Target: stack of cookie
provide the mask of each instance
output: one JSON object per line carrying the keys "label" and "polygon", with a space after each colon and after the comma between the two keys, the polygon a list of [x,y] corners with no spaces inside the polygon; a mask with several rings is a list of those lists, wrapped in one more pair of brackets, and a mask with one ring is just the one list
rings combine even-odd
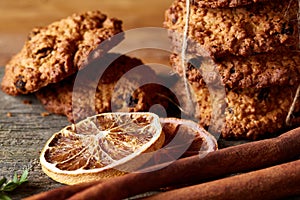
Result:
{"label": "stack of cookie", "polygon": [[[246,139],[256,139],[273,135],[289,128],[293,125],[299,124],[300,103],[295,96],[300,82],[300,54],[298,50],[299,40],[297,15],[299,6],[297,0],[282,1],[278,0],[271,1],[267,0],[224,1],[214,0],[210,1],[202,0],[193,0],[190,9],[188,36],[188,47],[185,61],[187,78],[195,94],[197,103],[196,115],[201,125],[208,127],[212,125],[213,104],[218,101],[211,94],[223,87],[225,92],[224,98],[225,106],[220,105],[225,120],[219,131],[224,138]],[[186,20],[186,2],[182,0],[176,0],[166,12],[165,27],[169,29],[169,34],[172,41],[173,53],[170,60],[172,67],[176,72],[182,75],[182,60],[179,55],[182,49],[183,33]]]}
{"label": "stack of cookie", "polygon": [[[114,18],[109,18],[99,11],[87,11],[87,12],[76,14],[52,23],[44,27],[34,28],[27,38],[24,46],[18,54],[13,57],[5,67],[5,73],[1,85],[1,89],[6,93],[10,95],[16,95],[34,93],[49,112],[59,114],[66,115],[71,122],[78,121],[94,114],[113,111],[148,111],[153,104],[159,103],[160,99],[157,93],[169,92],[163,88],[150,84],[143,86],[144,83],[150,82],[156,77],[154,72],[151,68],[144,66],[141,60],[124,55],[108,54],[108,50],[124,39],[122,28],[122,22]],[[167,106],[166,100],[162,105]],[[147,73],[147,77],[143,76]],[[152,91],[156,91],[155,95]]]}

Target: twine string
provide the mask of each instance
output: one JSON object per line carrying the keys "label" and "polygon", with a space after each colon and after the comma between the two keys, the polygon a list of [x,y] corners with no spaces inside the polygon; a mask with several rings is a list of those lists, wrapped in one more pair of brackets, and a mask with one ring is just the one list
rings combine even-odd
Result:
{"label": "twine string", "polygon": [[288,114],[286,118],[286,124],[287,126],[291,126],[292,125],[291,123],[291,119],[293,112],[294,112],[296,103],[298,98],[299,98],[300,92],[300,84],[297,89],[296,93],[290,108]]}
{"label": "twine string", "polygon": [[[286,124],[287,126],[291,126],[292,125],[291,121],[292,115],[295,109],[295,107],[297,100],[300,96],[300,84],[299,84],[295,95],[292,103],[289,110],[288,114],[286,118]],[[298,26],[298,35],[299,41],[300,41],[300,35],[299,31],[300,27],[300,0],[298,0],[298,12],[297,16]],[[300,47],[300,42],[299,42],[298,47],[299,49]]]}
{"label": "twine string", "polygon": [[[190,5],[192,0],[186,0],[186,11],[185,24],[183,34],[182,46],[181,55],[181,61],[182,59],[181,65],[183,73],[183,77],[184,85],[187,96],[187,107],[188,111],[192,111],[193,110],[192,101],[192,97],[189,85],[187,78],[186,66],[187,64],[187,58],[186,56],[188,44],[188,34],[189,30],[190,14],[190,10],[191,6]],[[194,113],[189,113],[192,114]]]}

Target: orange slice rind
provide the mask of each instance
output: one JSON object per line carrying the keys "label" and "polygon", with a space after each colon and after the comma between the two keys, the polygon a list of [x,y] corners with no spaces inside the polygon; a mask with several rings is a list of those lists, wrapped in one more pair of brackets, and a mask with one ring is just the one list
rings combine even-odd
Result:
{"label": "orange slice rind", "polygon": [[162,129],[166,137],[165,140],[164,146],[171,145],[175,145],[173,141],[176,136],[181,140],[180,145],[187,145],[187,149],[182,156],[187,157],[189,152],[196,152],[200,157],[210,152],[217,150],[218,146],[216,138],[201,126],[197,123],[191,120],[174,118],[160,118],[160,122],[162,126]]}
{"label": "orange slice rind", "polygon": [[162,126],[162,130],[165,136],[165,141],[163,147],[156,151],[151,153],[153,154],[150,160],[142,167],[141,172],[147,172],[150,170],[157,170],[160,168],[164,167],[181,158],[198,155],[200,158],[204,157],[211,152],[218,150],[218,146],[216,138],[197,123],[191,120],[174,118],[160,118],[160,122]]}

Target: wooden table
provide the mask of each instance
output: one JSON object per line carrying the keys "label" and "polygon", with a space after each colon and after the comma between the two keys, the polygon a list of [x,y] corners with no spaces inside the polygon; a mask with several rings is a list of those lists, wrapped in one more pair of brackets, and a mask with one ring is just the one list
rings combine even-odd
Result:
{"label": "wooden table", "polygon": [[[45,116],[45,111],[42,106],[33,95],[29,95],[13,97],[0,92],[0,172],[0,177],[4,176],[9,179],[11,179],[14,172],[21,174],[24,169],[29,169],[29,182],[17,190],[17,193],[12,193],[8,195],[14,199],[20,199],[20,198],[56,187],[61,185],[49,179],[41,170],[41,167],[39,163],[39,153],[47,139],[54,133],[58,131],[69,123],[64,116],[53,115]],[[3,78],[3,67],[0,70],[0,77]]]}

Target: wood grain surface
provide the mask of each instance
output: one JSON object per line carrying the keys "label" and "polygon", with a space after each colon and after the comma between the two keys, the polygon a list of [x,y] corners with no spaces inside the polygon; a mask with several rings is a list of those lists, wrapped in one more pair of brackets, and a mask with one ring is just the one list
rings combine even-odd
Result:
{"label": "wood grain surface", "polygon": [[[61,185],[53,181],[44,175],[39,164],[39,153],[48,138],[54,133],[58,131],[63,127],[69,124],[65,117],[56,115],[42,116],[46,114],[42,106],[33,95],[14,97],[4,94],[0,90],[0,177],[5,176],[6,178],[11,179],[14,172],[18,172],[19,175],[24,169],[29,169],[29,182],[19,189],[18,188],[17,193],[7,193],[14,199],[18,199],[42,191]],[[3,68],[0,68],[0,77],[3,78]]]}

